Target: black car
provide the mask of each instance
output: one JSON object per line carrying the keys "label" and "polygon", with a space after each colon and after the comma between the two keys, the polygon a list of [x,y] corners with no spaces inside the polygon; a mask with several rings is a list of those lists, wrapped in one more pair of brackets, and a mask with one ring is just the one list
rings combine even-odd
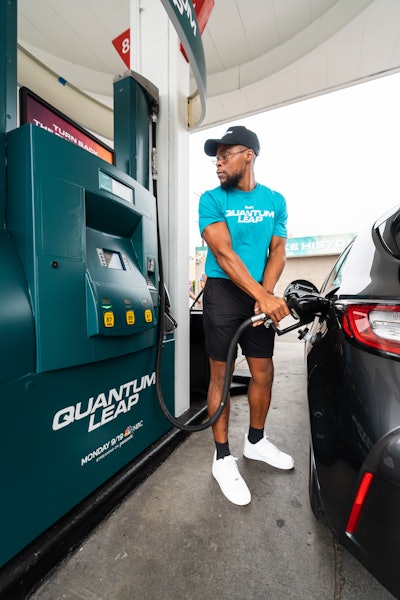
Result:
{"label": "black car", "polygon": [[[400,597],[400,206],[378,219],[371,228],[360,233],[340,256],[319,292],[308,282],[301,281],[297,288],[305,291],[306,301],[314,295],[319,303],[319,314],[303,335],[306,341],[308,396],[311,429],[309,490],[311,506],[315,515],[327,523],[341,543],[362,562],[373,575],[396,596]],[[296,290],[296,281],[287,289]]]}

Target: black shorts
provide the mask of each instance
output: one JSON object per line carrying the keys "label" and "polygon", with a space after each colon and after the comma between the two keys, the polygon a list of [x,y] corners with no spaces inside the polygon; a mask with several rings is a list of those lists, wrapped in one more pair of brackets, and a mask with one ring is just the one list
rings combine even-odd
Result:
{"label": "black shorts", "polygon": [[[231,280],[220,278],[208,278],[204,289],[203,304],[203,320],[205,339],[205,347],[207,355],[214,360],[226,362],[230,342],[239,326],[246,319],[254,315],[255,300],[235,285]],[[272,329],[264,326],[248,327],[243,332],[239,340],[242,352],[245,356],[257,358],[269,358],[273,356],[275,333]]]}

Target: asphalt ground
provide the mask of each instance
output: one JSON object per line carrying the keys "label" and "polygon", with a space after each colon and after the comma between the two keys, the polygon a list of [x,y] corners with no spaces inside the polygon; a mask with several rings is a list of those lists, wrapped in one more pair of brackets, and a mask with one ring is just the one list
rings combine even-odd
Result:
{"label": "asphalt ground", "polygon": [[[272,404],[268,418],[268,435],[279,447],[295,458],[295,469],[291,472],[282,472],[262,463],[247,460],[242,455],[243,441],[248,425],[248,410],[246,396],[232,397],[230,432],[231,451],[238,459],[238,466],[252,493],[252,503],[244,507],[234,506],[224,498],[211,474],[213,440],[209,430],[191,435],[172,453],[168,459],[124,500],[58,568],[54,570],[30,597],[36,600],[300,600],[387,600],[393,597],[342,547],[336,543],[330,531],[313,517],[308,500],[309,431],[306,397],[303,347],[294,333],[277,340],[275,358],[275,379]],[[247,372],[244,363],[239,361],[238,372]]]}

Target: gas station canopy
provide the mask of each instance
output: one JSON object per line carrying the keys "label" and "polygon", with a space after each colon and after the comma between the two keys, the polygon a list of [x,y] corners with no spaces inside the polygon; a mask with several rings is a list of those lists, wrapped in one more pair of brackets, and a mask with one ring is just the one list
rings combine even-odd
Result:
{"label": "gas station canopy", "polygon": [[[395,0],[225,0],[216,0],[203,36],[207,78],[207,114],[200,127],[206,127],[260,112],[399,71],[400,67],[400,2]],[[111,41],[129,27],[130,0],[120,0],[111,4],[108,0],[39,0],[18,0],[19,45],[70,83],[105,102],[112,97],[112,80],[123,71],[123,65]]]}

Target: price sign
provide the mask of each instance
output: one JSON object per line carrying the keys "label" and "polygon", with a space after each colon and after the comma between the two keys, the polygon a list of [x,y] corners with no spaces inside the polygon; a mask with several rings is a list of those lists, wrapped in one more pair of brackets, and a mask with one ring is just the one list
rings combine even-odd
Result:
{"label": "price sign", "polygon": [[130,68],[130,29],[128,29],[122,33],[114,39],[112,41],[113,45],[121,57],[128,69]]}

